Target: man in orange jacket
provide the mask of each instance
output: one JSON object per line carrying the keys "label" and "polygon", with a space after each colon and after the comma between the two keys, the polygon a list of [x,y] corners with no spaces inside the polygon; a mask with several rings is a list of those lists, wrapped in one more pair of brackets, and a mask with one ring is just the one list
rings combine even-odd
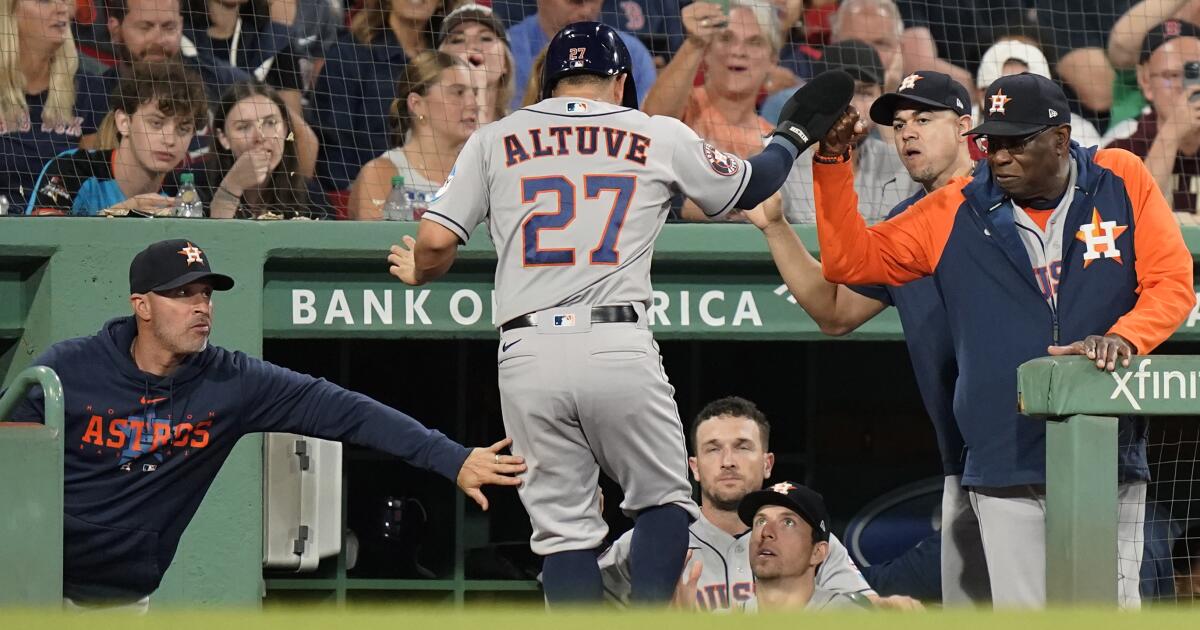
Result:
{"label": "man in orange jacket", "polygon": [[[1141,161],[1127,151],[1085,149],[1070,141],[1069,110],[1062,88],[1044,77],[1025,73],[997,79],[988,89],[984,101],[985,123],[968,133],[979,136],[988,160],[970,177],[958,177],[890,220],[867,229],[858,213],[849,158],[853,140],[862,128],[855,111],[849,111],[823,140],[814,159],[814,183],[823,271],[828,281],[847,284],[902,283],[933,275],[941,290],[959,369],[954,410],[967,450],[963,480],[979,518],[995,605],[1037,607],[1045,604],[1045,424],[1013,410],[1017,366],[1043,354],[1083,354],[1107,371],[1128,365],[1133,354],[1148,353],[1173,333],[1195,304],[1191,257],[1163,196]],[[1137,607],[1147,467],[1144,420],[1122,417],[1119,446],[1120,503],[1118,592],[1123,606]]]}

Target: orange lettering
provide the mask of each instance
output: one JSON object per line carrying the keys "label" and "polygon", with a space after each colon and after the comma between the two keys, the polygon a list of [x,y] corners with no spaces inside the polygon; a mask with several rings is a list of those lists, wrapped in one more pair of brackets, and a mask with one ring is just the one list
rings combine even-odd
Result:
{"label": "orange lettering", "polygon": [[197,448],[203,448],[207,446],[209,439],[208,427],[211,426],[212,422],[207,420],[199,423],[195,426],[193,432],[194,438],[190,444],[190,447]]}
{"label": "orange lettering", "polygon": [[190,434],[192,430],[192,425],[189,423],[181,423],[174,427],[175,435],[175,439],[172,443],[173,446],[185,446],[190,438]]}
{"label": "orange lettering", "polygon": [[106,442],[106,446],[113,448],[123,448],[126,441],[126,435],[122,427],[127,426],[127,419],[118,418],[111,421],[109,427],[109,431],[110,439]]}
{"label": "orange lettering", "polygon": [[152,426],[153,436],[151,450],[156,450],[160,446],[166,446],[170,440],[171,429],[169,424],[164,422],[154,422]]}
{"label": "orange lettering", "polygon": [[84,443],[91,443],[97,445],[103,445],[103,420],[101,416],[97,415],[93,415],[89,420],[88,425],[81,439]]}

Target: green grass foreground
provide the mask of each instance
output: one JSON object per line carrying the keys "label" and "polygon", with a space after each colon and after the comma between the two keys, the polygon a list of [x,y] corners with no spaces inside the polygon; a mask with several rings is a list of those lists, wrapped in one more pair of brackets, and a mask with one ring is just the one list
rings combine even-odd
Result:
{"label": "green grass foreground", "polygon": [[465,611],[424,607],[398,606],[338,611],[325,608],[301,608],[255,612],[192,612],[176,609],[154,611],[143,617],[111,613],[71,614],[55,612],[0,611],[0,626],[7,630],[46,629],[115,630],[233,630],[248,629],[283,630],[328,629],[362,630],[403,628],[413,630],[604,630],[639,628],[658,630],[699,630],[727,628],[752,628],[756,630],[796,630],[806,627],[858,630],[1130,630],[1194,630],[1200,626],[1200,608],[1160,609],[1131,613],[1094,610],[1059,610],[1044,612],[991,612],[861,613],[729,615],[668,612],[618,612],[610,610],[580,610],[547,614],[539,608],[477,608]]}

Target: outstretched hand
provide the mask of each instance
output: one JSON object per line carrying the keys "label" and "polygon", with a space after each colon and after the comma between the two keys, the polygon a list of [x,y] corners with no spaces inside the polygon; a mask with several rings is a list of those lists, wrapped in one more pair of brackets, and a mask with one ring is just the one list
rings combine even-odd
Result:
{"label": "outstretched hand", "polygon": [[414,253],[416,241],[412,236],[404,235],[402,239],[404,245],[392,245],[387,259],[390,264],[389,273],[408,285],[415,286],[422,284],[416,276]]}
{"label": "outstretched hand", "polygon": [[520,486],[523,482],[515,476],[527,470],[523,457],[511,455],[503,455],[499,452],[513,444],[511,438],[506,438],[486,448],[474,448],[461,467],[456,482],[460,489],[486,511],[489,506],[488,500],[481,490],[483,485]]}

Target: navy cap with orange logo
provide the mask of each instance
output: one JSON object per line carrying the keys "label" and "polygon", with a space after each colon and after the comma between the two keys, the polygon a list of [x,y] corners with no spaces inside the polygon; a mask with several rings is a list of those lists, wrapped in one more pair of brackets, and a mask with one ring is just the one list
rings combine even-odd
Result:
{"label": "navy cap with orange logo", "polygon": [[963,135],[1026,136],[1051,126],[1069,124],[1071,115],[1065,93],[1056,82],[1038,75],[1025,72],[998,78],[987,89],[982,103],[983,123]]}
{"label": "navy cap with orange logo", "polygon": [[947,74],[933,71],[919,70],[907,76],[901,82],[897,91],[884,94],[873,103],[869,112],[870,118],[878,124],[890,127],[893,123],[895,111],[910,105],[929,110],[950,110],[961,116],[970,114],[971,100],[966,88]]}
{"label": "navy cap with orange logo", "polygon": [[187,239],[171,239],[153,243],[134,257],[129,270],[130,292],[139,294],[171,290],[193,282],[205,280],[210,282],[214,290],[223,291],[231,289],[235,283],[231,277],[213,272],[208,257],[203,250]]}

